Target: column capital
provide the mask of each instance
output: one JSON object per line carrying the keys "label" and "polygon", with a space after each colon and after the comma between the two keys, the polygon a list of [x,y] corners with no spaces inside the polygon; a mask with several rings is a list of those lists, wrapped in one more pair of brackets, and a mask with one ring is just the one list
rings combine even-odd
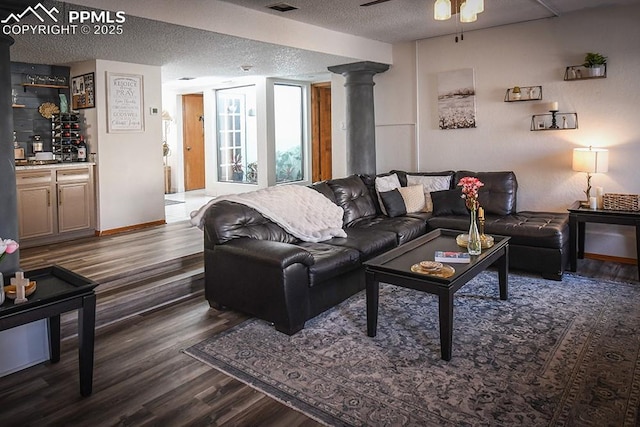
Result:
{"label": "column capital", "polygon": [[328,67],[328,70],[332,72],[337,74],[341,74],[346,77],[350,74],[355,72],[362,73],[372,74],[382,73],[388,70],[390,66],[389,64],[385,64],[367,61],[364,61],[355,63],[339,65]]}

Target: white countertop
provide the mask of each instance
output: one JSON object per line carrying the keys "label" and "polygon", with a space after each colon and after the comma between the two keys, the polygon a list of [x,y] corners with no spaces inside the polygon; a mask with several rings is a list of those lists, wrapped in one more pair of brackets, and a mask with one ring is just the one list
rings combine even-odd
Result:
{"label": "white countertop", "polygon": [[15,170],[28,170],[40,169],[63,168],[75,168],[89,166],[95,166],[95,163],[91,162],[67,162],[63,163],[56,163],[33,165],[16,165]]}

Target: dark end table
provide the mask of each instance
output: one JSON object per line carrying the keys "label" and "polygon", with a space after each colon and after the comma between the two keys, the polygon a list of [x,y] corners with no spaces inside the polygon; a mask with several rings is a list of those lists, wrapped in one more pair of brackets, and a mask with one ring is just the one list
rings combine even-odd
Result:
{"label": "dark end table", "polygon": [[[640,255],[640,212],[636,211],[624,211],[597,209],[591,209],[588,207],[583,207],[578,200],[569,209],[570,245],[569,249],[570,253],[570,271],[576,272],[577,268],[577,258],[583,259],[584,255],[586,222],[635,226],[636,236],[636,260]],[[640,278],[640,264],[639,266],[639,280]]]}
{"label": "dark end table", "polygon": [[464,251],[456,244],[456,237],[461,231],[442,229],[438,229],[365,262],[367,310],[367,332],[369,337],[376,337],[377,329],[379,284],[381,282],[417,290],[437,295],[439,299],[439,315],[441,358],[447,361],[451,360],[452,352],[453,324],[453,295],[465,284],[491,265],[497,265],[500,296],[500,300],[506,300],[508,296],[509,237],[493,235],[495,243],[491,248],[484,249],[480,255],[471,257],[470,263],[466,264],[461,263],[451,264],[455,269],[453,276],[446,278],[423,274],[411,271],[411,266],[425,260],[433,260],[435,251]]}
{"label": "dark end table", "polygon": [[[48,319],[48,324],[51,364],[60,361],[60,314],[78,309],[79,370],[80,384],[80,391],[82,396],[89,396],[92,392],[94,350],[96,297],[94,290],[97,284],[73,272],[58,266],[52,266],[44,268],[25,272],[25,277],[31,281],[36,281],[36,291],[28,297],[28,301],[17,305],[8,297],[0,307],[0,331],[42,319]],[[11,281],[5,274],[6,285]]]}

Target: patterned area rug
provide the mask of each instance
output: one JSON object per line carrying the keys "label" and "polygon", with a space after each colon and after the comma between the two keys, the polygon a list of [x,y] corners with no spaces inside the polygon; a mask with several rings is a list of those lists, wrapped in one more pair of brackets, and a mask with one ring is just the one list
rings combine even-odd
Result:
{"label": "patterned area rug", "polygon": [[509,301],[499,301],[497,273],[488,271],[478,276],[455,294],[453,356],[449,363],[440,359],[437,299],[433,295],[381,284],[378,332],[375,338],[367,337],[364,291],[306,323],[305,329],[291,337],[280,333],[264,322],[253,319],[187,349],[186,353],[327,425],[408,426],[636,426],[640,421],[640,286],[585,278],[569,274],[560,282],[511,273]]}

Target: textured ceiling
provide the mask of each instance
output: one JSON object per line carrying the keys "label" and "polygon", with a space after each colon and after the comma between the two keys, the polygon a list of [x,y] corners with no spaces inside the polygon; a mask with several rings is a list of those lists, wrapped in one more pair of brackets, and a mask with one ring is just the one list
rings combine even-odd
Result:
{"label": "textured ceiling", "polygon": [[[285,77],[316,81],[328,77],[327,66],[354,62],[354,59],[256,41],[127,15],[123,36],[93,36],[89,37],[40,35],[16,36],[11,51],[11,61],[32,63],[65,64],[97,58],[107,60],[161,66],[163,82],[173,81],[182,77],[209,77],[209,81],[216,82],[253,75]],[[297,6],[298,10],[286,13],[274,12],[264,6],[279,2],[272,0],[223,0],[231,3],[341,32],[386,42],[406,41],[456,33],[460,25],[453,20],[436,22],[432,17],[433,0],[393,0],[370,7],[359,7],[365,0],[285,0],[290,4]],[[640,0],[485,0],[485,12],[479,15],[477,23],[463,24],[465,31],[561,15],[585,8],[636,3]],[[38,2],[27,0],[3,1],[0,5],[9,5],[15,10],[21,10],[21,4]],[[61,9],[71,7],[64,3],[47,0],[40,2],[49,7],[54,5]],[[249,72],[240,71],[243,64],[253,66]],[[38,23],[34,16],[24,18],[25,22]],[[185,0],[181,5],[188,6],[189,2]],[[157,0],[144,0],[152,4]]]}
{"label": "textured ceiling", "polygon": [[[415,40],[456,33],[460,27],[467,31],[551,17],[589,8],[638,3],[638,0],[485,0],[485,10],[474,23],[460,24],[453,19],[445,21],[434,21],[433,16],[433,5],[436,0],[392,0],[367,7],[359,6],[370,0],[220,0],[226,2],[322,27],[371,39],[391,43]],[[299,8],[285,13],[275,11],[266,7],[278,3],[285,3]]]}

